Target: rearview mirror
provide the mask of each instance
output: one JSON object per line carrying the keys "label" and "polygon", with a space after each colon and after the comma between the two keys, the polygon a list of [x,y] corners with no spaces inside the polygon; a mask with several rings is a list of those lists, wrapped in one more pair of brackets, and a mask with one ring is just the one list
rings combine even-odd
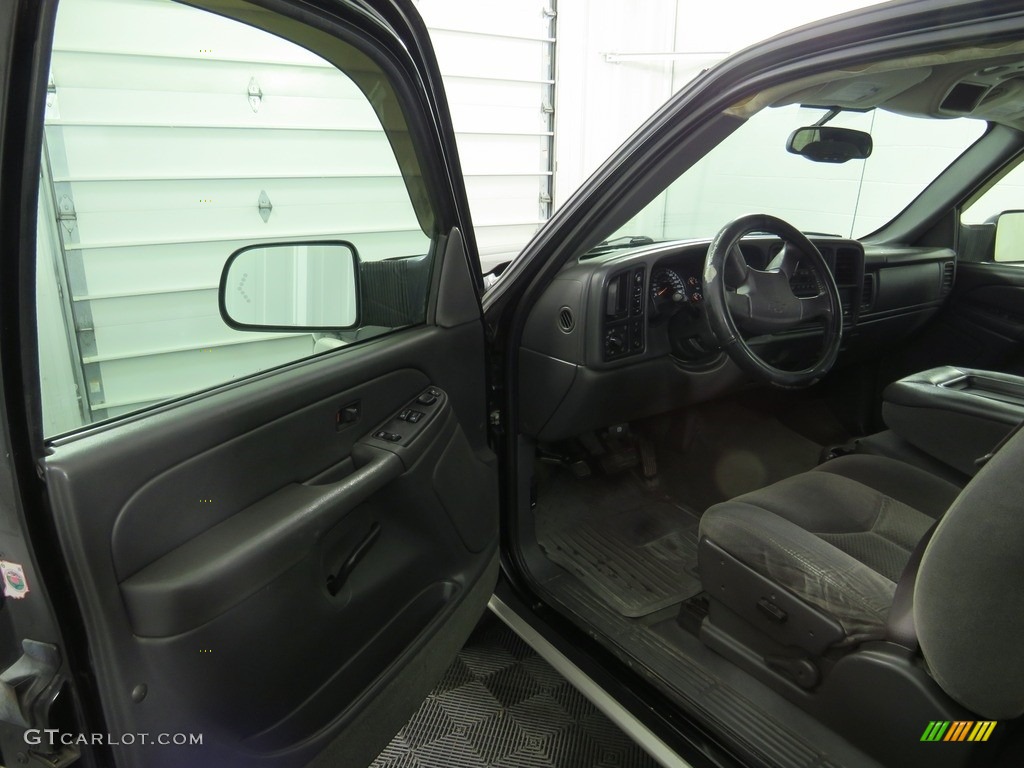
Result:
{"label": "rearview mirror", "polygon": [[841,164],[853,159],[865,159],[872,154],[873,142],[870,134],[859,130],[827,126],[810,126],[797,129],[789,137],[786,148],[791,153],[800,155],[814,162],[834,163]]}
{"label": "rearview mirror", "polygon": [[228,259],[222,272],[219,288],[219,304],[221,316],[227,325],[238,330],[289,331],[336,331],[355,327],[358,322],[358,256],[354,245],[345,241],[279,243],[248,246],[234,252]]}

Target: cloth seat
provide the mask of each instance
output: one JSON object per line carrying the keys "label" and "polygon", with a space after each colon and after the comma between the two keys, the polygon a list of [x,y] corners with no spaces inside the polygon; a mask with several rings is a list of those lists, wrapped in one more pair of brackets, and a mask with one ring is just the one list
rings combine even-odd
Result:
{"label": "cloth seat", "polygon": [[[716,505],[707,511],[700,522],[700,538],[706,538],[751,569],[837,620],[845,634],[841,646],[885,637],[886,621],[896,585],[917,543],[962,491],[955,485],[908,464],[881,456],[851,455],[835,459],[807,472]],[[744,601],[749,595],[716,596],[726,603]]]}

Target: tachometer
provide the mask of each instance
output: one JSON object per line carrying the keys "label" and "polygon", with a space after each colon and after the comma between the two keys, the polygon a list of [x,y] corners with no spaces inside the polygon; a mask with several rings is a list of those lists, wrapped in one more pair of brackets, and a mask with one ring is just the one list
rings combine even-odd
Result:
{"label": "tachometer", "polygon": [[660,312],[674,304],[682,304],[686,299],[686,289],[683,280],[674,270],[660,266],[652,272],[650,284],[651,299],[656,311]]}

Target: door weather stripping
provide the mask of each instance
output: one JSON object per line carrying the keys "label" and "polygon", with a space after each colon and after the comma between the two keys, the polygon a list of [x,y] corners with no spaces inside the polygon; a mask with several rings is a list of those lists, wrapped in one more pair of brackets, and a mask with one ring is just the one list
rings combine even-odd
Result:
{"label": "door weather stripping", "polygon": [[691,764],[685,761],[630,712],[585,674],[553,645],[495,595],[491,596],[488,607],[523,640],[626,734],[664,768],[694,768]]}

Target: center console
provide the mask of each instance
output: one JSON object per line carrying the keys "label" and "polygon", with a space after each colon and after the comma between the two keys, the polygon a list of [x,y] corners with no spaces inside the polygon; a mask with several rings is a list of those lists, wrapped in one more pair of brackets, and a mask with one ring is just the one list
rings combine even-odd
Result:
{"label": "center console", "polygon": [[883,418],[889,428],[907,442],[942,462],[972,477],[979,468],[977,460],[992,451],[1011,429],[1024,420],[1024,377],[995,372],[948,366],[917,373],[890,384],[883,393]]}

